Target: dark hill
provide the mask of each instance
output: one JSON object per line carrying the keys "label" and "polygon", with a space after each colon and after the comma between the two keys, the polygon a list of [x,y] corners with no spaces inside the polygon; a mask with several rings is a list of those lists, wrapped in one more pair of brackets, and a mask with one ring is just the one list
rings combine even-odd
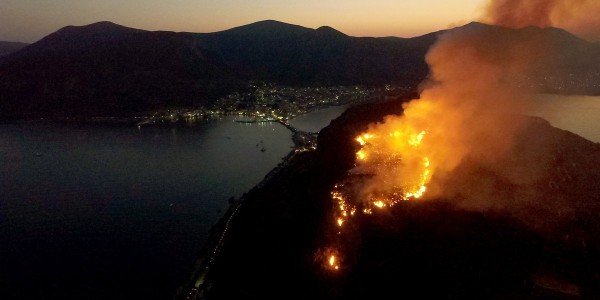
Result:
{"label": "dark hill", "polygon": [[206,99],[213,97],[211,93],[228,84],[227,75],[222,72],[223,67],[210,51],[200,49],[191,35],[171,32],[151,32],[127,28],[106,22],[80,27],[66,27],[19,52],[7,57],[0,67],[0,108],[2,117],[73,116],[115,115],[132,113],[169,106],[186,106],[205,103]]}
{"label": "dark hill", "polygon": [[347,35],[329,26],[322,26],[318,28],[317,27],[316,32],[319,34],[326,37],[333,37],[331,38],[340,37],[347,37]]}
{"label": "dark hill", "polygon": [[[535,159],[538,142],[548,143],[546,150],[554,156],[547,173],[548,179],[539,184],[548,194],[528,203],[530,209],[522,215],[538,216],[535,211],[549,211],[553,214],[546,221],[561,223],[550,233],[541,233],[510,212],[501,210],[480,211],[461,208],[456,199],[433,199],[429,201],[406,201],[376,216],[357,216],[359,225],[345,232],[339,243],[345,247],[343,267],[337,272],[323,270],[324,259],[317,251],[331,245],[335,233],[324,232],[334,221],[331,212],[336,209],[329,193],[353,166],[357,144],[353,139],[366,129],[369,123],[381,121],[389,113],[402,113],[402,100],[352,107],[320,133],[318,151],[297,156],[278,175],[262,187],[251,190],[229,226],[228,234],[214,269],[204,278],[207,289],[203,291],[206,299],[273,299],[283,297],[290,299],[380,299],[395,298],[420,299],[597,299],[600,294],[600,247],[598,214],[600,210],[600,187],[596,184],[600,178],[600,146],[568,132],[551,127],[548,123],[533,118],[514,150],[518,156]],[[465,164],[459,168],[470,175],[462,178],[468,182],[501,182],[499,173],[482,172],[479,167]],[[562,210],[554,210],[557,196],[564,197],[571,213],[567,219]],[[497,185],[498,193],[509,192],[511,187]],[[559,182],[560,188],[548,187],[551,181]]]}
{"label": "dark hill", "polygon": [[425,43],[411,39],[359,38],[348,36],[330,27],[324,26],[315,30],[273,21],[264,21],[212,34],[198,34],[199,45],[219,54],[233,72],[244,79],[270,80],[286,84],[351,85],[379,85],[390,83],[418,84],[427,74],[427,67],[423,60],[424,54],[436,38],[432,35]]}
{"label": "dark hill", "polygon": [[273,20],[265,20],[241,26],[215,33],[215,34],[220,35],[236,36],[240,37],[245,36],[254,39],[279,39],[287,37],[295,37],[312,31],[312,29],[297,25],[289,24]]}
{"label": "dark hill", "polygon": [[15,42],[10,42],[0,41],[0,57],[2,57],[17,51],[25,47],[30,44],[25,43]]}
{"label": "dark hill", "polygon": [[[0,118],[130,115],[141,111],[206,104],[245,85],[248,80],[264,80],[289,85],[361,85],[380,86],[386,84],[396,84],[414,87],[427,76],[429,70],[423,58],[440,32],[408,39],[390,37],[382,38],[360,38],[348,36],[330,27],[312,29],[275,21],[263,21],[219,32],[199,34],[191,33],[153,32],[129,28],[108,22],[103,22],[82,26],[68,26],[19,51],[0,59]],[[472,23],[455,30],[479,30],[497,34],[511,43],[529,39],[551,41],[551,50],[558,54],[539,70],[531,82],[542,85],[547,92],[600,94],[600,45],[581,40],[562,30],[531,28],[515,30],[491,26],[479,23]],[[567,70],[566,74],[557,70]]]}
{"label": "dark hill", "polygon": [[201,105],[235,89],[248,80],[266,80],[295,85],[379,85],[396,82],[415,85],[427,75],[427,68],[422,58],[435,38],[419,39],[399,39],[353,38],[326,26],[316,30],[274,21],[263,21],[219,32],[206,34],[155,32],[133,29],[107,22],[102,22],[84,26],[68,26],[50,35],[20,52],[6,57],[0,64],[0,118],[53,116],[58,117],[79,116],[129,115],[141,111],[168,107]]}

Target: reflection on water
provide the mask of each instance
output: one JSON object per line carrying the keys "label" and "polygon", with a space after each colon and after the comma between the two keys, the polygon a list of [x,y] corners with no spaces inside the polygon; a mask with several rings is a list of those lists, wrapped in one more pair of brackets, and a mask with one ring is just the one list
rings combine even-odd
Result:
{"label": "reflection on water", "polygon": [[569,96],[541,94],[532,100],[533,104],[531,115],[542,117],[550,122],[552,126],[567,130],[594,142],[600,142],[600,96]]}

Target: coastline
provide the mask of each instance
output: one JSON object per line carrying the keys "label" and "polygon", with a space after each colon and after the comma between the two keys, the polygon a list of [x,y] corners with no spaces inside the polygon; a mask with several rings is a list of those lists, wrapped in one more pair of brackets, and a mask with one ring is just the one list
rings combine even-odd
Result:
{"label": "coastline", "polygon": [[249,191],[236,200],[232,201],[228,209],[218,222],[209,230],[210,234],[205,244],[200,252],[199,257],[194,264],[191,272],[188,281],[177,289],[174,299],[202,299],[204,295],[211,288],[210,275],[211,269],[219,258],[220,251],[227,237],[227,233],[230,225],[236,214],[246,201],[247,195],[253,191],[263,187],[276,177],[280,171],[284,169],[297,154],[296,149],[294,149],[288,155],[283,158],[281,163],[274,168],[256,185]]}
{"label": "coastline", "polygon": [[[209,231],[209,236],[201,250],[196,261],[193,265],[189,278],[186,283],[180,286],[177,290],[174,299],[203,299],[205,293],[209,291],[212,285],[210,278],[212,268],[218,259],[223,245],[227,237],[228,230],[231,223],[239,210],[246,202],[247,196],[254,191],[261,189],[279,175],[280,172],[289,165],[292,160],[300,153],[316,151],[316,143],[317,133],[306,132],[298,130],[283,119],[277,119],[268,121],[278,123],[292,132],[292,140],[294,143],[294,147],[282,160],[279,164],[266,174],[264,178],[251,189],[245,193],[238,199],[230,199],[230,205],[226,212],[219,220]],[[256,120],[248,123],[259,123]],[[308,110],[305,114],[312,112]]]}
{"label": "coastline", "polygon": [[[211,234],[200,252],[199,257],[195,263],[188,280],[178,288],[174,299],[206,299],[206,294],[210,292],[216,277],[218,281],[221,274],[213,274],[219,266],[214,269],[214,265],[221,261],[221,251],[228,237],[227,232],[229,225],[238,214],[239,209],[244,207],[248,200],[255,201],[258,194],[260,194],[268,184],[274,182],[280,177],[295,170],[285,170],[287,166],[292,169],[303,168],[306,164],[311,165],[323,159],[327,160],[334,168],[329,169],[324,179],[330,181],[343,173],[348,168],[347,164],[352,160],[353,154],[350,145],[346,145],[349,152],[332,160],[322,157],[320,152],[329,153],[331,149],[323,151],[320,147],[331,148],[334,144],[331,140],[332,130],[325,127],[316,138],[320,141],[325,138],[331,141],[323,144],[319,143],[318,148],[302,151],[298,142],[294,139],[295,148],[284,158],[281,163],[268,173],[263,180],[246,193],[235,203],[231,205],[223,217],[210,230]],[[375,110],[374,115],[383,115],[392,109],[400,108],[402,102],[415,97],[414,93],[408,93],[396,101],[390,101],[381,108]],[[355,106],[350,106],[342,115],[332,121],[338,127],[340,123],[339,119],[353,118],[357,111],[363,110]],[[299,131],[295,132],[287,125],[279,122],[294,133],[294,137],[309,133]],[[360,127],[367,126],[369,119],[359,121]],[[354,133],[344,132],[345,135]],[[313,145],[317,145],[316,139]]]}

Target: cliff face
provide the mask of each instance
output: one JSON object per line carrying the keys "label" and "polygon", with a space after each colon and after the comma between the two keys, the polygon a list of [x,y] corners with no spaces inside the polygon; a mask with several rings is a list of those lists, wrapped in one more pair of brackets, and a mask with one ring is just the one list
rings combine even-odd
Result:
{"label": "cliff face", "polygon": [[[544,152],[552,155],[545,174],[535,187],[537,196],[515,206],[527,209],[514,210],[501,206],[483,208],[459,201],[463,198],[454,190],[448,190],[448,196],[424,201],[409,201],[398,204],[385,213],[374,216],[361,215],[357,217],[357,227],[342,242],[341,247],[344,258],[340,272],[325,271],[319,251],[330,245],[333,235],[326,230],[334,221],[330,215],[335,206],[329,195],[333,185],[344,177],[353,164],[356,147],[354,137],[366,129],[369,123],[379,121],[389,113],[402,113],[401,101],[353,107],[320,133],[318,151],[297,156],[281,175],[261,189],[252,190],[232,225],[221,256],[208,280],[213,284],[208,299],[254,298],[333,299],[376,299],[391,295],[407,297],[480,298],[506,297],[567,299],[573,295],[592,298],[598,296],[599,286],[600,223],[595,218],[600,212],[600,146],[567,132],[552,127],[546,122],[533,118],[515,149],[515,163],[522,159],[537,160],[539,145],[548,148]],[[465,162],[455,170],[453,186],[473,191],[486,182],[496,182],[497,193],[507,195],[506,204],[514,200],[515,187],[503,185],[501,170]]]}

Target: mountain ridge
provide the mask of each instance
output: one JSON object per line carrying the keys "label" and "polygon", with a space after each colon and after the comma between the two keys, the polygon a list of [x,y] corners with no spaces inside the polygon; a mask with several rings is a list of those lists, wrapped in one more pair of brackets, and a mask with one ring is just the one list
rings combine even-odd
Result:
{"label": "mountain ridge", "polygon": [[[312,30],[312,29],[298,25],[290,24],[274,20],[264,20],[248,24],[235,27],[225,30],[211,33],[214,34],[221,34],[244,35],[257,35],[262,36],[267,35],[292,36],[304,34]],[[210,33],[204,33],[207,34],[212,34]]]}
{"label": "mountain ridge", "polygon": [[[411,38],[386,37],[382,38],[349,36],[329,26],[313,29],[272,20],[266,20],[211,33],[195,33],[139,30],[108,22],[99,22],[81,26],[67,26],[20,50],[0,59],[0,118],[17,118],[130,115],[144,111],[174,107],[207,105],[221,96],[241,88],[249,81],[269,81],[284,85],[353,85],[380,86],[391,84],[415,87],[428,75],[429,70],[424,58],[429,48],[445,30]],[[535,28],[511,29],[474,22],[451,30],[483,30],[523,39],[534,37],[558,41],[552,44],[565,59],[553,62],[575,74],[589,75],[600,69],[600,60],[592,58],[600,55],[600,44],[589,43],[559,29],[545,29]],[[578,89],[588,93],[600,93],[600,86],[595,89],[586,86]]]}

